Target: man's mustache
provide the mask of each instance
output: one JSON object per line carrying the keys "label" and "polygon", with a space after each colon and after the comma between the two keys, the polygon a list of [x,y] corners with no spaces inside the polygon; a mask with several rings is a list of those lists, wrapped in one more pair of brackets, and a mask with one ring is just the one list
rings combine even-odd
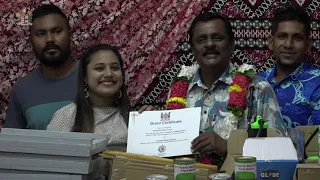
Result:
{"label": "man's mustache", "polygon": [[50,44],[46,44],[46,46],[42,49],[42,53],[43,52],[53,49],[57,49],[61,51],[61,47],[55,44],[51,43]]}
{"label": "man's mustache", "polygon": [[211,49],[207,49],[203,52],[203,56],[210,54],[218,54],[219,56],[220,52],[221,51],[219,51],[215,48],[209,48]]}

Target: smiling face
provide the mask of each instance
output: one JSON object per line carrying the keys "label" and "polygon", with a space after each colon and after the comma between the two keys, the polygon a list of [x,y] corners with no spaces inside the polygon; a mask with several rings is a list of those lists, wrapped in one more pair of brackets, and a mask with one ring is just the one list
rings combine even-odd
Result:
{"label": "smiling face", "polygon": [[282,66],[291,67],[295,67],[305,60],[306,54],[310,50],[311,46],[311,41],[308,36],[305,32],[304,25],[298,21],[291,20],[293,21],[284,21],[279,23],[276,31],[273,36],[269,37],[268,41],[268,45],[269,49],[273,51],[278,65]]}
{"label": "smiling face", "polygon": [[226,31],[225,27],[225,23],[220,19],[211,20],[206,22],[199,22],[195,25],[194,29],[194,33],[192,39],[192,51],[194,56],[201,68],[223,67],[227,67],[230,61],[231,55],[234,47],[234,43],[230,39]]}
{"label": "smiling face", "polygon": [[85,80],[88,84],[88,91],[90,97],[96,96],[104,98],[113,98],[120,90],[123,84],[123,75],[121,70],[121,66],[119,60],[117,56],[113,51],[109,50],[100,50],[91,55],[90,62],[87,67],[87,76]]}

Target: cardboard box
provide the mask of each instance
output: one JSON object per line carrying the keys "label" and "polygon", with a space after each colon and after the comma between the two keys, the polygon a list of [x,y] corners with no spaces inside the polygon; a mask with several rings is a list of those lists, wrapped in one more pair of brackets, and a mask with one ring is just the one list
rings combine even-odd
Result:
{"label": "cardboard box", "polygon": [[[159,174],[163,175],[168,176],[169,180],[173,180],[173,175],[174,171],[173,164],[169,164],[142,160],[130,158],[120,157],[110,157],[109,160],[109,172],[104,172],[109,175],[109,179],[114,180],[142,180],[146,178],[148,176],[152,174]],[[215,173],[216,173],[216,171],[207,169],[203,169],[199,168],[196,171],[196,179],[199,180],[207,180],[209,175]]]}
{"label": "cardboard box", "polygon": [[316,180],[320,179],[320,166],[317,164],[299,164],[298,163],[296,173],[297,171],[297,176],[298,180]]}
{"label": "cardboard box", "polygon": [[[232,131],[227,145],[228,147],[228,154],[226,159],[222,167],[221,167],[220,171],[225,171],[226,173],[231,175],[234,172],[235,168],[235,158],[238,157],[242,156],[242,149],[246,139],[247,139],[248,135],[247,130],[245,129],[237,129],[239,130]],[[273,137],[277,136],[272,128],[267,130],[268,137]]]}
{"label": "cardboard box", "polygon": [[[313,139],[310,142],[307,148],[306,147],[306,152],[308,156],[318,156],[319,154],[318,136],[319,135],[315,135]],[[300,126],[296,128],[300,128],[304,133],[304,138],[306,144],[307,141],[315,130],[319,127],[317,126]]]}
{"label": "cardboard box", "polygon": [[[242,156],[242,149],[245,141],[247,137],[247,130],[245,129],[240,129],[232,132],[228,141],[228,155],[223,165],[220,170],[220,171],[224,171],[229,174],[233,174],[235,166],[234,158]],[[313,162],[311,162],[307,161],[308,164],[298,164],[296,169],[297,175],[298,180],[303,180],[308,177],[308,180],[319,179],[320,175],[320,172],[319,165],[315,164],[309,164]],[[307,148],[306,149],[306,154],[309,156],[317,156],[319,155],[319,151],[318,136],[316,135],[310,142]],[[318,127],[319,126],[300,126],[296,128],[300,128],[304,133],[304,141],[307,142],[307,141],[312,134]],[[275,137],[276,135],[272,129],[268,129],[268,137]]]}
{"label": "cardboard box", "polygon": [[[317,161],[313,160],[306,160],[306,164],[298,164],[297,166],[296,173],[297,180],[315,180],[320,179],[320,167]],[[307,156],[319,156],[319,151],[318,132],[311,140],[307,148],[306,147],[306,152]],[[304,138],[305,144],[307,141],[313,133],[318,127],[319,126],[300,126],[296,128],[300,128],[304,133]]]}

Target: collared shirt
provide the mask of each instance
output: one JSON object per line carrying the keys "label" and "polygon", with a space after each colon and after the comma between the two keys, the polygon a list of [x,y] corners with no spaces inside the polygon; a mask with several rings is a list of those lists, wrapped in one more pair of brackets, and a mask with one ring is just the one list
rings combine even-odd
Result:
{"label": "collared shirt", "polygon": [[267,79],[272,86],[277,96],[281,110],[283,115],[284,121],[288,127],[294,127],[302,125],[320,125],[320,70],[310,64],[305,60],[298,68],[287,77],[277,84],[275,80],[276,66],[270,69],[265,72],[258,74]]}
{"label": "collared shirt", "polygon": [[[200,75],[200,67],[197,71],[189,86],[187,97],[188,107],[202,107],[202,115],[200,127],[200,130],[205,131],[213,130],[223,138],[228,139],[232,130],[242,128],[247,128],[247,121],[248,107],[245,111],[244,117],[236,122],[230,120],[230,112],[227,108],[227,104],[229,97],[229,92],[228,90],[233,80],[232,73],[234,68],[231,64],[228,68],[216,82],[214,82],[211,89],[209,89],[202,83]],[[278,134],[286,135],[281,113],[277,100],[272,88],[268,82],[262,78],[257,76],[253,77],[249,87],[253,86],[255,89],[253,93],[253,98],[252,119],[258,115],[262,116],[264,120],[268,121],[270,128],[274,128]],[[249,93],[247,93],[247,99],[249,99]]]}

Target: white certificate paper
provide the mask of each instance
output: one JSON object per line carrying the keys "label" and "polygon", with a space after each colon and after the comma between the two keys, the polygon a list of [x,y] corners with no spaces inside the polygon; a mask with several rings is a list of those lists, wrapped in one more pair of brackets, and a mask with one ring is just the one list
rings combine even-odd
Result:
{"label": "white certificate paper", "polygon": [[128,134],[127,152],[130,153],[140,154],[152,156],[166,157],[177,156],[192,154],[191,149],[191,143],[195,138],[199,136],[200,121],[201,113],[201,107],[195,108],[188,108],[176,110],[152,111],[146,111],[141,114],[137,112],[130,112]]}

